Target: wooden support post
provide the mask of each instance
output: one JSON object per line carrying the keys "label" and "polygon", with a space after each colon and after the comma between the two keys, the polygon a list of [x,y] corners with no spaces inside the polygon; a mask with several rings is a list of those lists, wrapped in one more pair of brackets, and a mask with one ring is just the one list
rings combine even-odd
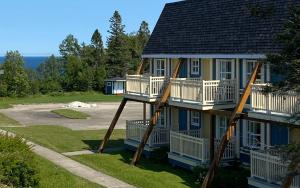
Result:
{"label": "wooden support post", "polygon": [[112,133],[119,118],[126,104],[128,99],[124,98],[123,99],[114,117],[106,134],[98,150],[98,152],[103,153],[104,149],[104,148]]}
{"label": "wooden support post", "polygon": [[149,60],[147,59],[143,59],[139,66],[138,67],[136,73],[136,75],[140,75],[143,74],[144,69],[146,64],[147,64]]}
{"label": "wooden support post", "polygon": [[[131,164],[134,165],[136,165],[139,160],[141,156],[145,146],[157,122],[159,115],[160,117],[161,112],[167,101],[170,95],[171,87],[171,81],[169,80],[164,89],[161,99],[157,104],[157,106],[155,112],[152,116],[150,120],[149,125],[146,130],[142,140],[141,141],[137,150],[135,153]],[[177,77],[181,66],[184,60],[182,59],[180,59],[176,66],[172,76],[171,78],[175,78]]]}
{"label": "wooden support post", "polygon": [[214,116],[212,115],[211,114],[210,127],[210,158],[211,162],[210,160],[211,164],[214,158],[215,148],[214,142],[215,134],[215,123],[213,121]]}
{"label": "wooden support post", "polygon": [[209,170],[206,177],[205,178],[202,185],[202,188],[208,188],[210,187],[215,174],[227,146],[230,140],[234,135],[234,129],[238,120],[240,114],[243,110],[251,91],[251,87],[254,82],[256,81],[257,75],[263,63],[259,62],[255,67],[250,78],[241,98],[232,115],[229,121],[228,127],[226,133],[222,138],[220,144],[216,153],[213,161],[210,166]]}
{"label": "wooden support post", "polygon": [[143,103],[143,124],[146,125],[146,121],[147,115],[146,116],[147,110],[147,104],[145,103]]}

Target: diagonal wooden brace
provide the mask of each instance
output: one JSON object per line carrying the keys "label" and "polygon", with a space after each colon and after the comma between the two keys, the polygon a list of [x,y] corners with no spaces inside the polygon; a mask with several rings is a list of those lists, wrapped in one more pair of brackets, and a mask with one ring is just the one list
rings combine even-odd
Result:
{"label": "diagonal wooden brace", "polygon": [[225,134],[222,138],[218,149],[211,164],[208,172],[205,178],[201,187],[204,188],[208,188],[210,187],[215,174],[219,166],[221,160],[230,140],[234,135],[234,131],[239,116],[242,112],[249,96],[250,96],[252,84],[255,82],[259,71],[261,69],[262,63],[263,62],[259,62],[255,67],[245,89],[244,88],[243,94],[239,102],[230,118],[227,130]]}
{"label": "diagonal wooden brace", "polygon": [[[146,144],[155,126],[163,108],[165,105],[170,95],[171,87],[171,80],[168,80],[168,81],[165,88],[164,89],[161,99],[157,104],[156,110],[153,116],[152,116],[150,120],[149,125],[146,130],[137,150],[135,153],[131,164],[134,165],[136,165],[140,158]],[[171,78],[175,78],[178,76],[180,68],[184,60],[182,59],[180,59],[180,60],[177,64]]]}

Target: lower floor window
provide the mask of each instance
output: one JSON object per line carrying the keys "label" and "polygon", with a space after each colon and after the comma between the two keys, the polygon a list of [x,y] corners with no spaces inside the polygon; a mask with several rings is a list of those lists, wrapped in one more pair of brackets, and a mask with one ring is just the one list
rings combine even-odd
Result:
{"label": "lower floor window", "polygon": [[226,132],[228,123],[228,118],[224,117],[217,117],[216,135],[217,140],[218,139],[221,139]]}
{"label": "lower floor window", "polygon": [[191,125],[194,126],[199,127],[200,125],[200,113],[196,111],[191,111]]}
{"label": "lower floor window", "polygon": [[246,133],[243,135],[245,136],[244,141],[244,146],[245,146],[256,149],[261,148],[263,144],[263,134],[264,127],[262,123],[250,121],[247,121],[246,126]]}

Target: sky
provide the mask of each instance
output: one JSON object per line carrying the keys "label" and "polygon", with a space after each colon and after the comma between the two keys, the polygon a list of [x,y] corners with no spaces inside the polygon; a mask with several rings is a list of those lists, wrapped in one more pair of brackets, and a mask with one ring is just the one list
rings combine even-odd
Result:
{"label": "sky", "polygon": [[138,30],[140,23],[144,20],[148,22],[151,30],[152,31],[160,15],[165,3],[174,2],[180,0],[25,0],[1,0],[0,17],[0,57],[10,50],[18,50],[24,56],[47,56],[52,54],[59,55],[58,47],[61,42],[68,34],[72,34],[77,38],[80,43],[84,42],[89,44],[91,36],[95,29],[99,29],[105,42],[108,35],[109,21],[115,10],[119,11],[122,17],[126,32],[130,33]]}

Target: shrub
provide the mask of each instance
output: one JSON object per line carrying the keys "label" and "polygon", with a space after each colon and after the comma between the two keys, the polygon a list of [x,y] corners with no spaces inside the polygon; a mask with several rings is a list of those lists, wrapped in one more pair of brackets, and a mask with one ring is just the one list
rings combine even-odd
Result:
{"label": "shrub", "polygon": [[30,148],[21,138],[5,136],[0,136],[0,184],[16,187],[33,187],[38,185],[39,181],[38,174],[36,169],[34,156]]}
{"label": "shrub", "polygon": [[[250,175],[250,171],[249,170],[242,167],[237,163],[231,166],[219,168],[216,174],[212,183],[212,187],[221,188],[229,188],[227,187],[234,188],[247,188],[248,186],[248,182],[247,177],[251,176]],[[194,176],[197,182],[201,184],[203,182],[208,171],[208,167],[196,167],[194,170]]]}

